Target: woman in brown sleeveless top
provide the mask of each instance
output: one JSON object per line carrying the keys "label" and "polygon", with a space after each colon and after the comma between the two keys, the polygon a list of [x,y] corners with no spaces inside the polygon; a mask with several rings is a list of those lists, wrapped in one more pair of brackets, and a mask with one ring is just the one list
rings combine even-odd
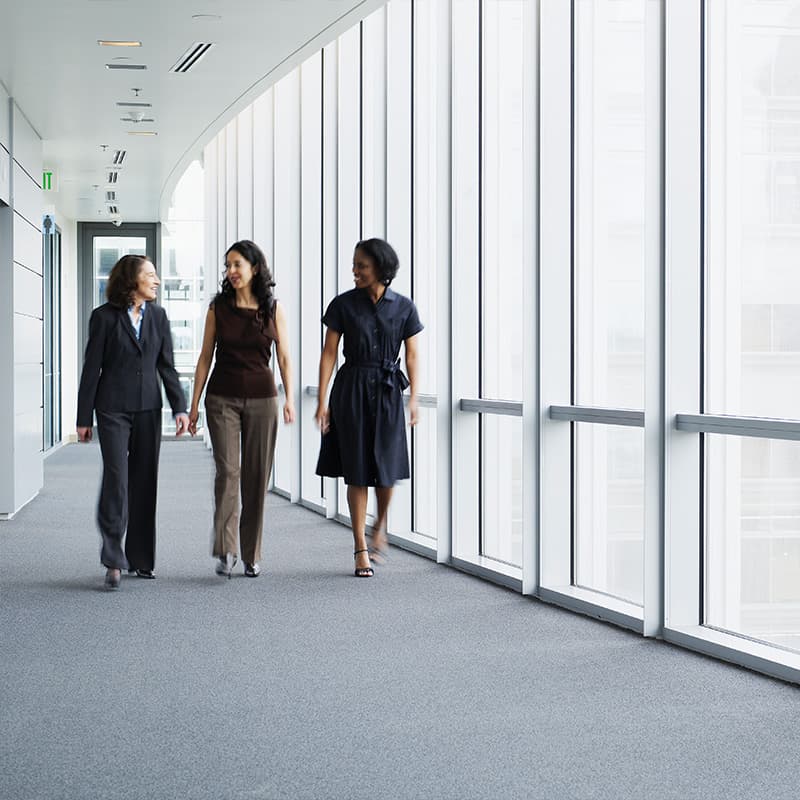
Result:
{"label": "woman in brown sleeveless top", "polygon": [[[229,247],[225,259],[226,271],[221,290],[213,300],[207,313],[202,350],[196,367],[189,430],[196,433],[200,399],[215,351],[217,360],[206,391],[205,408],[216,468],[213,554],[217,559],[216,574],[229,577],[240,554],[244,564],[244,575],[257,578],[260,568],[264,501],[274,453],[278,421],[277,389],[269,362],[274,341],[286,399],[283,409],[284,423],[292,423],[295,417],[291,365],[289,357],[287,325],[282,308],[272,295],[273,280],[263,252],[251,241],[243,240]],[[241,514],[238,506],[241,491]]]}

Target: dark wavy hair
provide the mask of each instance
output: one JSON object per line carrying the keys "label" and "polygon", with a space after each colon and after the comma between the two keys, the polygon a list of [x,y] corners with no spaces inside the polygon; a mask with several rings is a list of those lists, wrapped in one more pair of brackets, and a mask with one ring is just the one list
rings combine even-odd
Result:
{"label": "dark wavy hair", "polygon": [[[252,265],[254,273],[251,284],[251,289],[258,303],[260,316],[264,317],[272,315],[274,304],[273,289],[275,283],[263,252],[255,243],[249,240],[241,240],[230,246],[225,253],[225,259],[234,250]],[[226,267],[220,289],[213,302],[224,299],[231,304],[235,303],[235,290],[226,275]]]}
{"label": "dark wavy hair", "polygon": [[373,238],[360,241],[355,245],[355,251],[359,250],[373,262],[377,279],[386,286],[389,286],[396,275],[399,268],[399,260],[395,251],[389,243],[379,238]]}
{"label": "dark wavy hair", "polygon": [[106,289],[106,296],[110,304],[120,308],[127,308],[132,304],[134,295],[137,288],[139,273],[144,263],[151,261],[147,256],[141,255],[128,254],[120,258],[113,267],[108,278]]}

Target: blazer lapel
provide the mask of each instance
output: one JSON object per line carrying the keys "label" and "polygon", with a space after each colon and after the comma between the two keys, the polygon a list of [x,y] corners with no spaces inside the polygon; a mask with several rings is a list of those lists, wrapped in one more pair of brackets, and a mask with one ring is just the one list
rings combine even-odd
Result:
{"label": "blazer lapel", "polygon": [[146,304],[140,331],[140,338],[141,344],[154,338],[153,329],[154,322],[153,313],[154,306],[151,301]]}
{"label": "blazer lapel", "polygon": [[[137,348],[141,351],[141,344],[139,340],[137,340],[127,309],[121,309],[120,311],[122,328],[123,327]],[[145,320],[142,320],[142,334],[143,332]],[[145,312],[145,318],[148,316]]]}

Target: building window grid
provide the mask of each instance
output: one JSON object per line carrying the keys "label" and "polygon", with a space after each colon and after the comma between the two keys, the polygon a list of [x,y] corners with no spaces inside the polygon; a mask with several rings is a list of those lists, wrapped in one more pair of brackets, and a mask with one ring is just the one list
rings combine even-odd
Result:
{"label": "building window grid", "polygon": [[[776,326],[774,323],[774,317],[770,317],[770,343],[773,344],[777,341],[778,338],[776,334]],[[571,400],[574,405],[576,398],[573,391]],[[704,434],[700,434],[700,439],[701,443],[706,438]],[[754,347],[753,352],[759,352],[761,346]],[[769,314],[774,315],[775,313],[774,309],[770,308]],[[572,376],[574,380],[575,371],[576,370],[572,369]],[[574,357],[574,346],[570,350]],[[576,426],[574,422],[572,425],[573,431]],[[481,8],[483,7],[483,2],[480,2]],[[481,219],[483,219],[483,214],[481,214]],[[574,304],[572,308],[574,314]],[[481,396],[484,394],[481,390]],[[762,311],[758,313],[764,313],[762,309]],[[481,191],[481,196],[483,194]],[[573,42],[574,44],[574,37]],[[573,106],[574,108],[574,103]],[[574,152],[574,147],[573,150]],[[702,409],[702,404],[701,407]]]}

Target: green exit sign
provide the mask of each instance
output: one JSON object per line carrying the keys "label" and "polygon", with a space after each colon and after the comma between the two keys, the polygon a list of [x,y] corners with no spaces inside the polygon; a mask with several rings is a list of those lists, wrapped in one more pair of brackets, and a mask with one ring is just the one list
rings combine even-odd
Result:
{"label": "green exit sign", "polygon": [[54,170],[43,170],[42,177],[42,189],[46,191],[57,191],[57,177]]}

